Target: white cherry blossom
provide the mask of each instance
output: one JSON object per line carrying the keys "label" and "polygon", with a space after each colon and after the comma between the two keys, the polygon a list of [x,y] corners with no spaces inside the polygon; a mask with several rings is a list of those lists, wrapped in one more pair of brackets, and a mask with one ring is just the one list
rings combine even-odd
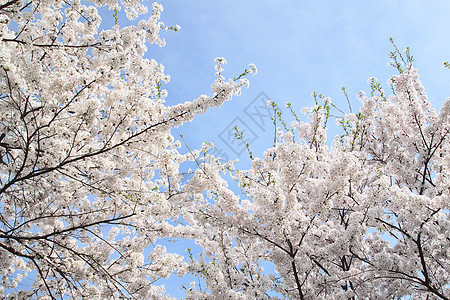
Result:
{"label": "white cherry blossom", "polygon": [[[257,72],[253,65],[235,80],[228,80],[219,74],[212,86],[212,95],[171,107],[164,104],[167,93],[162,87],[170,78],[159,63],[144,56],[150,43],[162,46],[166,43],[159,33],[168,29],[178,30],[179,26],[167,27],[160,20],[163,5],[155,3],[149,8],[139,1],[59,1],[29,1],[13,0],[0,3],[0,193],[0,298],[52,298],[97,299],[114,298],[153,299],[164,298],[164,289],[157,280],[180,270],[180,274],[186,273],[187,267],[181,256],[167,252],[157,244],[159,237],[189,235],[189,230],[169,225],[179,217],[182,207],[171,199],[180,192],[179,164],[190,156],[178,153],[179,142],[175,142],[169,130],[240,93],[246,75]],[[123,9],[130,20],[140,18],[125,28],[117,24],[110,28],[102,28],[102,20],[97,7],[105,5],[116,12]],[[223,61],[218,63],[218,69],[222,70]]]}
{"label": "white cherry blossom", "polygon": [[[450,295],[449,284],[449,269],[450,230],[448,218],[450,203],[449,166],[450,98],[446,100],[439,114],[431,108],[416,70],[407,62],[405,70],[391,79],[395,93],[387,98],[374,77],[369,79],[372,89],[378,91],[369,97],[360,92],[361,106],[359,113],[351,113],[338,120],[345,134],[328,147],[326,125],[331,101],[324,97],[324,105],[318,104],[304,111],[309,117],[309,122],[293,122],[292,131],[277,130],[277,143],[265,152],[262,158],[254,158],[250,170],[240,170],[220,162],[207,154],[203,163],[180,196],[196,203],[189,211],[190,217],[184,219],[199,231],[195,241],[203,248],[203,253],[191,262],[191,271],[204,279],[207,288],[192,285],[188,292],[190,299],[268,299],[275,296],[288,299],[397,299],[410,297],[420,299],[448,299]],[[227,169],[242,190],[242,196],[235,195],[220,176]]]}

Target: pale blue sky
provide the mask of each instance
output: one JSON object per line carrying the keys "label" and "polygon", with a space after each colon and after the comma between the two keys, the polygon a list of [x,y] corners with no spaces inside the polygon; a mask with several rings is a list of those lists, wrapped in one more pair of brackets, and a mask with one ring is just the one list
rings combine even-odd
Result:
{"label": "pale blue sky", "polygon": [[[243,90],[243,94],[220,108],[209,111],[174,132],[176,139],[181,132],[192,149],[199,148],[204,141],[212,141],[231,159],[240,158],[240,168],[249,168],[245,153],[239,156],[233,150],[240,150],[234,145],[230,146],[221,138],[232,121],[237,119],[240,126],[247,126],[249,134],[254,137],[252,148],[255,155],[259,156],[273,141],[273,127],[267,123],[261,127],[246,113],[246,107],[254,108],[253,100],[262,92],[281,105],[290,100],[299,112],[302,107],[311,106],[313,101],[310,95],[314,91],[330,97],[340,108],[347,109],[347,104],[341,90],[342,85],[346,87],[355,108],[359,105],[355,95],[361,90],[369,90],[367,78],[376,76],[388,91],[387,81],[397,70],[387,66],[389,52],[393,50],[388,38],[393,37],[401,50],[409,46],[415,59],[415,63],[433,106],[439,108],[446,97],[450,97],[450,71],[442,67],[442,62],[450,60],[450,1],[389,1],[385,0],[369,1],[279,1],[257,0],[244,1],[178,0],[161,1],[165,8],[162,19],[168,26],[178,24],[182,27],[178,33],[169,32],[164,35],[168,45],[163,48],[151,47],[147,56],[156,59],[166,67],[167,74],[171,75],[171,83],[165,87],[170,91],[167,102],[171,105],[193,99],[202,94],[211,94],[210,85],[214,79],[214,57],[224,56],[229,63],[225,66],[225,76],[232,77],[239,74],[250,62],[258,66],[258,75],[250,78],[250,88]],[[178,288],[179,281],[172,278],[166,282],[166,289],[176,298],[185,294]],[[182,255],[186,244],[182,244],[177,247]]]}
{"label": "pale blue sky", "polygon": [[165,5],[162,20],[168,25],[180,24],[180,32],[168,32],[164,35],[168,44],[163,48],[151,47],[148,56],[156,59],[166,67],[166,71],[171,77],[171,83],[165,87],[169,90],[168,104],[173,104],[196,98],[201,94],[210,94],[210,85],[214,78],[214,57],[224,56],[229,63],[225,66],[225,76],[233,77],[238,74],[250,63],[256,64],[259,74],[250,78],[250,88],[243,90],[243,94],[221,107],[198,117],[190,124],[186,124],[181,130],[192,148],[198,148],[202,141],[212,141],[227,153],[230,159],[238,158],[218,136],[236,116],[253,129],[258,137],[254,144],[256,154],[260,155],[270,144],[273,138],[271,126],[262,131],[243,111],[261,91],[281,105],[290,100],[299,111],[302,107],[312,105],[311,93],[315,91],[331,97],[336,104],[343,108],[347,106],[340,87],[345,86],[354,105],[358,105],[356,94],[361,90],[368,90],[367,79],[374,75],[388,89],[386,82],[397,70],[387,66],[389,51],[393,50],[388,37],[393,37],[401,50],[409,45],[416,60],[415,65],[418,69],[430,99],[435,107],[440,107],[446,97],[450,96],[450,71],[442,67],[442,63],[450,59],[450,1],[281,1],[253,0],[247,1],[169,0],[160,2]]}

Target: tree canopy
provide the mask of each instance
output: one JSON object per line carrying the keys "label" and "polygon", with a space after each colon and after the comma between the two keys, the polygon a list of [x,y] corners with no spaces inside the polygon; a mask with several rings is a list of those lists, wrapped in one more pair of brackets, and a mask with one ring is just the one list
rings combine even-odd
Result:
{"label": "tree canopy", "polygon": [[[0,74],[0,177],[0,265],[2,269],[1,294],[26,298],[46,295],[52,298],[68,296],[74,298],[111,297],[156,298],[163,294],[162,289],[151,284],[156,280],[186,267],[180,256],[168,253],[161,247],[155,247],[147,258],[142,252],[159,238],[167,235],[163,220],[177,217],[180,208],[170,200],[179,190],[178,163],[186,158],[179,153],[170,129],[192,119],[194,115],[221,104],[247,84],[243,77],[255,69],[247,69],[239,79],[227,81],[219,74],[223,60],[217,60],[217,79],[212,86],[212,96],[204,96],[170,108],[163,103],[167,93],[161,86],[170,79],[164,72],[164,66],[143,57],[149,44],[163,45],[164,41],[159,34],[161,30],[171,29],[159,21],[162,6],[153,3],[151,17],[132,26],[100,29],[101,19],[95,5],[108,5],[111,10],[124,9],[131,20],[148,9],[137,1],[82,3],[78,1],[14,1],[0,4]],[[33,281],[26,289],[16,288],[24,279]]]}
{"label": "tree canopy", "polygon": [[[170,134],[172,129],[240,94],[241,88],[249,84],[245,76],[256,73],[256,67],[251,65],[233,79],[226,79],[222,74],[225,58],[216,58],[216,79],[211,85],[212,93],[175,106],[166,106],[164,84],[170,80],[161,64],[144,56],[150,44],[165,45],[160,31],[178,30],[178,26],[167,26],[160,21],[162,6],[154,2],[148,19],[123,27],[102,28],[98,7],[106,5],[117,19],[118,10],[124,10],[131,23],[149,9],[138,1],[29,1],[11,0],[0,3],[0,296],[12,298],[164,299],[168,297],[158,280],[174,274],[198,276],[205,287],[193,284],[185,290],[187,299],[398,299],[405,297],[449,299],[449,266],[450,146],[450,98],[437,113],[431,106],[408,51],[404,57],[397,49],[390,55],[399,74],[392,77],[389,96],[374,78],[370,79],[371,95],[360,94],[361,107],[357,113],[344,112],[336,119],[344,132],[330,143],[327,134],[334,107],[330,98],[319,98],[313,107],[304,110],[310,121],[301,121],[291,104],[286,104],[295,120],[288,125],[274,101],[276,134],[273,146],[260,158],[252,157],[250,170],[242,170],[209,154],[212,145],[207,143],[199,150],[180,151],[180,143]],[[169,252],[157,242],[164,237],[193,240],[202,248],[199,253],[188,252],[183,256]],[[188,160],[197,165],[192,178],[185,182],[179,166]],[[240,186],[241,195],[228,186],[227,174]]]}
{"label": "tree canopy", "polygon": [[[192,224],[204,234],[198,241],[205,251],[196,263],[197,271],[205,280],[207,289],[223,298],[264,299],[273,295],[269,291],[277,293],[286,299],[399,299],[407,296],[422,299],[449,299],[449,224],[448,220],[450,183],[449,178],[450,157],[449,152],[450,99],[446,100],[439,114],[430,106],[416,70],[408,61],[404,70],[391,78],[392,94],[388,96],[373,77],[370,81],[373,95],[360,94],[361,106],[358,113],[348,113],[337,120],[343,129],[343,134],[335,138],[331,146],[327,144],[327,123],[331,118],[332,102],[328,97],[305,111],[310,122],[303,122],[299,119],[278,130],[274,146],[266,151],[262,158],[253,158],[250,170],[239,170],[208,155],[184,190],[196,204]],[[233,193],[221,176],[221,172],[229,172],[242,190],[244,198]],[[192,289],[192,299],[205,297],[206,292]],[[265,261],[274,264],[274,272],[264,271]]]}

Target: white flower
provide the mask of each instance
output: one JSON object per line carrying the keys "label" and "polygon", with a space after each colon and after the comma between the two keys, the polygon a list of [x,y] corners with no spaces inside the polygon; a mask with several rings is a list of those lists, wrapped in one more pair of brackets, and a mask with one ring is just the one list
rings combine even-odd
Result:
{"label": "white flower", "polygon": [[222,65],[227,63],[226,59],[222,57],[216,57],[214,61],[216,64]]}

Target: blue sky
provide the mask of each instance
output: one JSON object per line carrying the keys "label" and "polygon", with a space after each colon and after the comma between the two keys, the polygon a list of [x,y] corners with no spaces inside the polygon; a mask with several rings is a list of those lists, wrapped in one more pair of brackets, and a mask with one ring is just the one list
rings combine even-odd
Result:
{"label": "blue sky", "polygon": [[[249,165],[245,153],[239,154],[240,149],[226,138],[227,130],[233,126],[235,120],[253,142],[251,146],[255,156],[261,156],[264,150],[273,143],[273,127],[267,122],[263,124],[250,112],[266,96],[282,105],[289,100],[297,110],[313,104],[311,93],[316,92],[332,98],[334,103],[345,110],[348,106],[340,87],[345,86],[355,109],[359,105],[355,95],[361,90],[369,90],[367,79],[375,75],[388,92],[387,80],[398,71],[387,65],[389,52],[394,49],[388,39],[392,36],[401,50],[409,46],[430,100],[435,108],[440,108],[445,98],[450,96],[450,71],[442,67],[442,62],[450,60],[450,1],[371,1],[279,1],[257,0],[242,1],[232,0],[223,1],[199,0],[163,0],[164,10],[162,20],[168,25],[180,24],[182,30],[164,34],[167,44],[164,48],[151,47],[147,56],[156,59],[166,67],[167,74],[171,75],[171,82],[166,87],[170,93],[166,103],[172,105],[197,98],[201,94],[211,94],[210,86],[214,79],[214,57],[226,57],[225,76],[235,77],[250,63],[256,64],[259,74],[250,78],[250,88],[243,90],[243,94],[220,108],[211,110],[173,132],[176,138],[182,133],[191,149],[199,148],[202,142],[213,141],[218,149],[230,159],[240,159],[239,167],[247,169]],[[168,292],[177,297],[184,296],[178,287],[179,281],[172,278],[165,282]],[[178,248],[183,255],[183,250],[187,244],[180,244]]]}
{"label": "blue sky", "polygon": [[235,118],[239,118],[238,123],[243,123],[254,132],[257,137],[253,144],[255,154],[260,156],[273,140],[272,126],[261,128],[244,111],[261,92],[282,105],[289,100],[299,112],[302,107],[313,105],[311,93],[315,91],[329,97],[341,108],[348,107],[340,87],[346,87],[355,108],[359,105],[355,95],[361,90],[368,90],[367,79],[372,76],[376,76],[388,91],[387,81],[397,70],[387,66],[389,52],[394,50],[388,39],[392,36],[401,50],[409,46],[415,59],[415,63],[430,99],[436,109],[441,106],[446,97],[450,96],[450,71],[442,67],[442,62],[450,60],[450,17],[450,1],[276,1],[260,0],[238,1],[209,1],[171,0],[161,2],[164,6],[162,20],[168,25],[180,24],[180,32],[167,32],[164,36],[168,45],[162,48],[151,47],[148,56],[156,59],[166,67],[167,74],[171,75],[171,83],[166,86],[169,92],[167,103],[171,105],[193,99],[202,94],[211,94],[210,85],[214,79],[214,57],[224,56],[229,63],[225,66],[225,76],[232,77],[238,74],[250,63],[256,64],[259,74],[250,78],[250,88],[243,90],[243,94],[220,108],[211,110],[173,133],[177,136],[180,132],[184,135],[191,148],[197,148],[205,141],[212,141],[231,159],[246,160],[244,154],[238,156],[219,136]]}

